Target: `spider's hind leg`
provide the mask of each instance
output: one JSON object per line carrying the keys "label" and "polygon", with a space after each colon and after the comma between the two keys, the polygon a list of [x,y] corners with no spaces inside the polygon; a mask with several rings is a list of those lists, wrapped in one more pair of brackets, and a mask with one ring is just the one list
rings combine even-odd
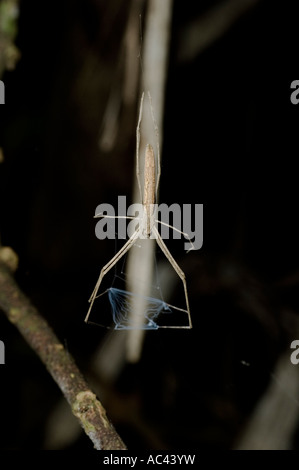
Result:
{"label": "spider's hind leg", "polygon": [[189,326],[187,327],[181,327],[184,328],[192,328],[191,313],[190,315],[189,301],[188,297],[187,286],[184,272],[183,272],[174,259],[164,242],[156,227],[154,225],[153,229],[154,235],[155,233],[157,243],[168,260],[180,278],[183,284],[187,310]]}

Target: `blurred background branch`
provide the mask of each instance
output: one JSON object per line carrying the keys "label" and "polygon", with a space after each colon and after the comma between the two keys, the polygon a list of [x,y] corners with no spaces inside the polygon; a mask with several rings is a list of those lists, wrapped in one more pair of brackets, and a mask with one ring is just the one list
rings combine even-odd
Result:
{"label": "blurred background branch", "polygon": [[19,0],[0,0],[0,78],[5,70],[12,70],[15,68],[16,64],[20,57],[20,53],[14,42],[17,34],[17,24],[19,13]]}
{"label": "blurred background branch", "polygon": [[290,360],[290,351],[285,351],[279,358],[271,375],[271,381],[265,392],[259,400],[250,417],[233,448],[237,450],[291,450],[294,436],[298,425],[299,395],[299,373]]}
{"label": "blurred background branch", "polygon": [[242,16],[256,6],[260,0],[225,0],[207,10],[204,14],[192,20],[183,30],[181,34],[181,38],[177,54],[179,62],[187,62],[192,60],[225,34]]}

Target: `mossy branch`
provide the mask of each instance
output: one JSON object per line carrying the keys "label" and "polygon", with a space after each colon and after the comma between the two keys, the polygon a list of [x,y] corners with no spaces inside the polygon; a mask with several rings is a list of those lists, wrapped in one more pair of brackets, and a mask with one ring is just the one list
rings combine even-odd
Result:
{"label": "mossy branch", "polygon": [[95,395],[90,389],[70,354],[66,351],[51,328],[26,296],[20,289],[14,279],[13,272],[17,265],[17,256],[9,247],[1,247],[0,252],[0,307],[6,315],[12,324],[16,326],[27,342],[38,355],[57,384],[60,388],[71,407],[73,413],[79,420],[84,430],[91,440],[97,450],[125,450],[126,447],[107,417],[105,410]]}

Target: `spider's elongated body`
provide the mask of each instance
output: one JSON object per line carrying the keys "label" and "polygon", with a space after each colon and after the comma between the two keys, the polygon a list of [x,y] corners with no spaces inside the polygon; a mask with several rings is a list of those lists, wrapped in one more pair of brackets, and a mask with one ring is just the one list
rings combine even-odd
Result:
{"label": "spider's elongated body", "polygon": [[147,144],[145,152],[145,158],[144,181],[144,196],[143,200],[144,210],[144,220],[146,227],[143,227],[143,233],[145,233],[146,237],[149,238],[152,230],[151,223],[153,221],[155,198],[156,187],[155,182],[155,158],[153,149],[151,145]]}
{"label": "spider's elongated body", "polygon": [[[142,201],[143,207],[143,212],[142,216],[139,220],[139,225],[129,239],[110,261],[103,267],[93,292],[89,300],[90,306],[87,314],[85,320],[87,322],[94,302],[98,295],[98,291],[103,278],[108,272],[129,250],[134,244],[138,238],[142,236],[146,238],[153,237],[183,283],[186,303],[186,310],[178,309],[187,313],[188,317],[188,326],[159,326],[159,328],[181,328],[190,329],[192,326],[185,275],[172,256],[164,242],[156,226],[156,223],[161,223],[183,234],[190,242],[193,245],[188,235],[169,225],[155,219],[155,203],[159,185],[160,175],[160,158],[159,143],[157,138],[157,176],[156,172],[155,157],[153,147],[149,144],[147,144],[145,152],[144,179],[144,188]],[[141,195],[141,187],[139,169],[140,128],[142,115],[144,92],[141,98],[139,117],[136,132],[136,172],[139,189]],[[150,93],[148,93],[153,121],[157,134],[158,130],[154,119]],[[98,214],[94,217],[113,217],[108,215]],[[134,217],[118,216],[118,218],[123,218],[134,219]]]}

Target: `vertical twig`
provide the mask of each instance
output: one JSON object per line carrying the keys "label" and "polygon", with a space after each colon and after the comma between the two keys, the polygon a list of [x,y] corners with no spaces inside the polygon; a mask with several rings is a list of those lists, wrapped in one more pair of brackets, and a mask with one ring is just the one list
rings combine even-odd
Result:
{"label": "vertical twig", "polygon": [[[149,0],[145,24],[144,43],[142,53],[142,73],[141,90],[150,91],[152,98],[155,117],[158,129],[160,130],[160,148],[162,148],[162,132],[164,105],[164,96],[167,68],[167,64],[170,35],[172,4],[172,0]],[[155,240],[147,240],[143,247],[142,260],[134,250],[128,255],[127,278],[131,280],[129,289],[133,291],[137,291],[145,297],[149,294],[149,290],[152,284],[153,275]],[[157,138],[149,107],[145,107],[141,127],[140,155],[142,164],[146,144],[151,143],[155,149],[155,143]],[[136,330],[128,330],[127,353],[127,359],[131,362],[135,362],[139,360],[144,334],[144,330]],[[133,201],[139,200],[139,193],[137,181],[135,181],[135,185],[133,193]],[[138,312],[132,311],[132,324],[137,324]],[[138,280],[138,287],[134,285],[134,278]],[[144,291],[140,292],[140,285],[144,285]],[[140,164],[141,175],[143,169]],[[144,308],[138,304],[138,308]]]}

